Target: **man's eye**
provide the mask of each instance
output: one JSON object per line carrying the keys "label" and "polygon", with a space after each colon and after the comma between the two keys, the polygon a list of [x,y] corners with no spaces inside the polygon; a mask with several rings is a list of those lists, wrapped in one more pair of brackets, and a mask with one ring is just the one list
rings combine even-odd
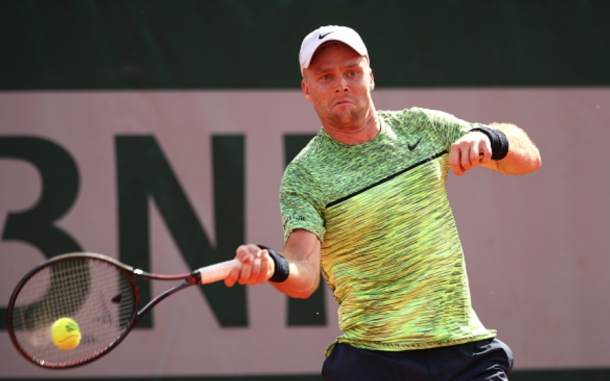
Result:
{"label": "man's eye", "polygon": [[357,72],[355,71],[350,71],[349,74],[349,76],[353,77],[357,75]]}
{"label": "man's eye", "polygon": [[324,75],[320,78],[323,80],[327,80],[330,79],[330,75]]}

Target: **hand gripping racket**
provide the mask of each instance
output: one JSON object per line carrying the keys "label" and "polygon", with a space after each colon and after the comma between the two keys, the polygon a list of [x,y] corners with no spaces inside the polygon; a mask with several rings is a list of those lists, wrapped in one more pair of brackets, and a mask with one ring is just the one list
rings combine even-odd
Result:
{"label": "hand gripping racket", "polygon": [[[75,367],[94,361],[116,347],[125,337],[139,320],[159,302],[174,293],[190,286],[210,283],[225,279],[234,267],[241,268],[241,263],[236,259],[201,268],[190,273],[174,275],[161,275],[144,272],[102,255],[89,253],[73,253],[55,257],[32,269],[19,283],[13,292],[8,307],[8,331],[15,348],[27,359],[42,367],[54,369]],[[70,318],[78,324],[81,334],[80,343],[72,349],[61,349],[53,343],[52,326],[59,318]],[[184,282],[159,295],[139,310],[139,298],[134,276],[151,280],[184,280]]]}

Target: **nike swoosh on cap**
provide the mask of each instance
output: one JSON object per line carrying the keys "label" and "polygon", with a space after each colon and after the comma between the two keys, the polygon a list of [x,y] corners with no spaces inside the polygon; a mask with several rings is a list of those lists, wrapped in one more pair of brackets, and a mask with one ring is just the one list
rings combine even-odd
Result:
{"label": "nike swoosh on cap", "polygon": [[330,34],[334,32],[333,31],[329,31],[331,32],[328,32],[324,34],[320,34],[318,37],[319,40],[320,38],[320,40],[324,38]]}

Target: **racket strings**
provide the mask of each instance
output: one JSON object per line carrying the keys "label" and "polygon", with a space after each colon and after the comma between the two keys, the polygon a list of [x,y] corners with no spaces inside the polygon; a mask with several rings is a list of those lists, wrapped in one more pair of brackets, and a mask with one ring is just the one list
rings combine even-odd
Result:
{"label": "racket strings", "polygon": [[[13,322],[16,327],[31,329],[39,328],[53,322],[55,313],[62,313],[66,316],[70,316],[74,311],[76,307],[81,305],[85,296],[88,292],[89,282],[89,276],[88,267],[79,264],[74,261],[69,261],[63,266],[55,265],[44,270],[28,281],[20,293],[20,305],[14,309],[21,318]],[[73,287],[68,286],[71,282]]]}
{"label": "racket strings", "polygon": [[[119,340],[134,316],[136,299],[132,285],[124,273],[111,263],[94,258],[86,257],[53,263],[34,274],[24,285],[17,296],[12,314],[15,337],[25,354],[45,366],[64,366],[83,361],[103,353],[111,344]],[[55,321],[68,316],[79,325],[81,336],[80,344],[73,349],[62,350],[52,342],[52,327]]]}

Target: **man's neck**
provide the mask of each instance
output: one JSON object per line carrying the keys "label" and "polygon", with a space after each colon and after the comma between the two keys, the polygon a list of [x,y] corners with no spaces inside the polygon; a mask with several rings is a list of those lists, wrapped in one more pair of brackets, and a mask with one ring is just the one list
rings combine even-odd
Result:
{"label": "man's neck", "polygon": [[363,122],[352,127],[338,126],[323,124],[323,128],[326,133],[335,140],[343,144],[352,145],[360,144],[371,140],[379,134],[380,130],[380,124],[376,114],[376,110],[373,108]]}

